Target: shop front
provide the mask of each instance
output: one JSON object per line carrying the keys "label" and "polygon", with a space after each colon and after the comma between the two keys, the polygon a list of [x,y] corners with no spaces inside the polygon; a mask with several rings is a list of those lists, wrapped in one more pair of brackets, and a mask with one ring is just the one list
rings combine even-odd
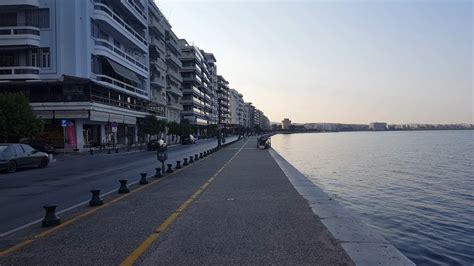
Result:
{"label": "shop front", "polygon": [[44,130],[40,137],[51,143],[58,149],[63,149],[67,152],[86,150],[90,148],[105,147],[118,147],[132,145],[137,142],[136,118],[131,116],[127,116],[109,112],[102,112],[91,110],[77,111],[79,110],[64,110],[42,111],[35,111],[38,117],[43,119],[44,123]]}

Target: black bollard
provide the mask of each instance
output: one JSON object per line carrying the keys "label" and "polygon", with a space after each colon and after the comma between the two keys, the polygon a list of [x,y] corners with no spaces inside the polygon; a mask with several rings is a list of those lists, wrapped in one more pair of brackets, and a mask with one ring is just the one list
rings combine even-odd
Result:
{"label": "black bollard", "polygon": [[199,159],[197,154],[195,154],[194,161],[198,161]]}
{"label": "black bollard", "polygon": [[147,184],[149,183],[146,177],[147,177],[147,173],[140,173],[141,177],[140,182],[139,180],[139,184],[144,185],[142,184]]}
{"label": "black bollard", "polygon": [[118,151],[119,153],[118,148],[116,148],[115,153],[118,153]]}
{"label": "black bollard", "polygon": [[155,178],[161,178],[162,176],[161,167],[155,168],[156,171]]}
{"label": "black bollard", "polygon": [[111,154],[111,149],[109,147],[108,151],[108,154]]}
{"label": "black bollard", "polygon": [[181,161],[176,161],[176,165],[175,169],[181,169],[182,167],[181,165]]}
{"label": "black bollard", "polygon": [[172,168],[172,164],[167,164],[167,168],[168,168],[166,171],[166,173],[172,173],[173,172]]}
{"label": "black bollard", "polygon": [[44,211],[46,211],[44,219],[42,221],[42,227],[48,227],[52,226],[59,225],[61,222],[60,218],[56,215],[56,209],[57,205],[46,205],[42,207],[46,210]]}
{"label": "black bollard", "polygon": [[91,190],[92,196],[91,200],[89,202],[89,206],[99,206],[103,204],[103,201],[101,197],[100,196],[100,190]]}
{"label": "black bollard", "polygon": [[194,158],[195,157],[191,156],[189,158],[189,163],[194,163]]}
{"label": "black bollard", "polygon": [[202,159],[203,157],[203,153],[201,152],[199,156],[199,159]]}
{"label": "black bollard", "polygon": [[130,190],[127,186],[127,184],[128,180],[119,180],[120,184],[120,187],[118,191],[119,194],[129,193],[130,191]]}
{"label": "black bollard", "polygon": [[188,159],[186,158],[184,158],[183,161],[183,166],[185,166],[190,165],[188,163]]}

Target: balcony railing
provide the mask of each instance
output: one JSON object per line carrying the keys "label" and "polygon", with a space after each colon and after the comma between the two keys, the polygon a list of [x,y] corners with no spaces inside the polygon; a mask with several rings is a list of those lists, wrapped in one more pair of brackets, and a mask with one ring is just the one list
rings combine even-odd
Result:
{"label": "balcony railing", "polygon": [[128,0],[127,2],[133,7],[133,11],[132,12],[134,11],[140,15],[138,16],[141,16],[145,21],[147,20],[147,16],[145,12],[145,10],[141,9],[138,5],[137,6],[133,0]]}
{"label": "balcony railing", "polygon": [[[30,26],[10,26],[8,27],[0,27],[0,41],[1,41],[0,45],[32,45],[39,46],[40,38],[40,30],[38,27]],[[26,42],[25,39],[29,39]]]}
{"label": "balcony railing", "polygon": [[148,67],[146,65],[135,58],[134,58],[125,52],[125,51],[109,42],[109,41],[102,39],[95,39],[95,45],[99,46],[104,47],[118,55],[120,57],[141,68],[147,71],[148,71]]}
{"label": "balcony railing", "polygon": [[167,92],[169,92],[176,95],[181,96],[183,95],[182,91],[179,89],[173,86],[168,86],[167,88]]}
{"label": "balcony railing", "polygon": [[94,9],[100,11],[104,12],[109,17],[119,24],[121,27],[127,31],[136,38],[139,42],[144,44],[147,47],[148,43],[144,36],[143,36],[133,29],[129,24],[125,22],[125,20],[116,13],[109,7],[105,4],[101,3],[101,1],[99,0],[95,0]]}
{"label": "balcony railing", "polygon": [[148,92],[145,91],[141,88],[137,86],[123,82],[106,75],[100,74],[95,74],[97,80],[103,82],[107,83],[118,89],[123,89],[140,95],[147,96],[148,96]]}
{"label": "balcony railing", "polygon": [[40,7],[40,5],[39,0],[3,0],[1,1],[0,2],[0,6],[19,6],[23,5],[25,6]]}
{"label": "balcony railing", "polygon": [[178,103],[174,103],[169,101],[167,103],[167,107],[173,108],[176,109],[181,110],[183,109],[182,104]]}
{"label": "balcony railing", "polygon": [[10,67],[0,67],[0,79],[4,80],[7,79],[38,79],[39,72],[40,68],[31,66],[12,66]]}
{"label": "balcony railing", "polygon": [[151,38],[150,41],[150,46],[154,46],[160,50],[159,53],[160,51],[163,55],[166,52],[165,45],[163,41],[159,40],[156,38]]}

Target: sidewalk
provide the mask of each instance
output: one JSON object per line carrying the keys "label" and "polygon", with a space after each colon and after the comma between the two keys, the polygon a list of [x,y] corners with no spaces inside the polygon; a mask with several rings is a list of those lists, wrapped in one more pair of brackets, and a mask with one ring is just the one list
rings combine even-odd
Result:
{"label": "sidewalk", "polygon": [[0,241],[0,250],[22,243],[17,249],[0,258],[0,264],[118,264],[129,258],[128,262],[152,265],[163,264],[287,264],[352,265],[352,261],[310,208],[307,201],[299,195],[267,150],[256,150],[256,138],[248,138],[231,145],[167,177],[143,186],[132,187],[132,193],[110,199],[106,197],[104,206],[91,214],[92,207],[86,207],[70,217],[63,217],[63,227],[51,230],[35,227],[29,231],[14,235]]}

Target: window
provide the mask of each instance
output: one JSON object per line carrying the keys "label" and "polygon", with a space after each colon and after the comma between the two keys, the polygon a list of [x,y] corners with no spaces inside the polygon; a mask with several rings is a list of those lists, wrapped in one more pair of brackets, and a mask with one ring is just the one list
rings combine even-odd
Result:
{"label": "window", "polygon": [[25,153],[30,154],[35,150],[31,147],[31,146],[23,144],[21,144],[21,146],[25,152]]}
{"label": "window", "polygon": [[14,26],[17,25],[17,13],[15,12],[11,12],[13,13],[0,13],[0,27]]}
{"label": "window", "polygon": [[37,51],[36,49],[31,51],[31,66],[39,66],[38,57],[38,49]]}
{"label": "window", "polygon": [[31,50],[30,59],[31,66],[43,68],[50,68],[50,52],[49,48],[41,48],[39,49],[35,49]]}
{"label": "window", "polygon": [[26,10],[25,15],[25,19],[26,25],[39,27],[40,28],[49,28],[50,26],[50,22],[49,9],[47,8],[41,8],[43,9],[38,9]]}
{"label": "window", "polygon": [[44,68],[49,68],[50,66],[50,57],[49,48],[43,48],[41,54],[42,62],[41,67]]}

